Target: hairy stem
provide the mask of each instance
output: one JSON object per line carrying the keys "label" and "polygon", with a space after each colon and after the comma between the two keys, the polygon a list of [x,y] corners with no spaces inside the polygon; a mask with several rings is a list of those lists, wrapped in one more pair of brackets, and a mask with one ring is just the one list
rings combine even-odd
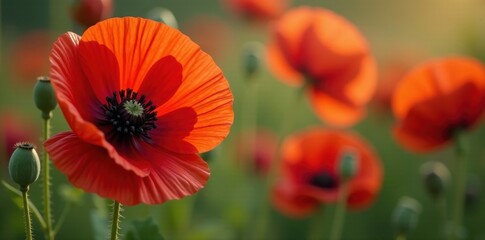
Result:
{"label": "hairy stem", "polygon": [[[50,240],[54,240],[54,232],[52,227],[51,206],[51,200],[50,177],[50,172],[49,157],[45,149],[43,149],[42,165],[43,171],[43,188],[44,194],[43,192],[44,198],[44,218],[46,225],[46,239]],[[44,118],[43,140],[46,141],[49,137],[49,130],[50,118]]]}
{"label": "hairy stem", "polygon": [[118,240],[118,234],[120,219],[120,215],[121,205],[119,202],[115,201],[114,202],[112,217],[111,236],[110,240]]}
{"label": "hairy stem", "polygon": [[28,202],[28,196],[27,194],[28,188],[24,190],[22,190],[22,193],[23,205],[24,211],[25,225],[26,239],[31,240],[32,240],[32,236],[31,221],[30,212]]}

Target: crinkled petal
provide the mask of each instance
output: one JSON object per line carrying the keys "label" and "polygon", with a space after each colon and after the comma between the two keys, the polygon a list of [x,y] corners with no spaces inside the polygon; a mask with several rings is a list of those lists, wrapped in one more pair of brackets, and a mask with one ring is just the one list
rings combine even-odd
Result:
{"label": "crinkled petal", "polygon": [[147,164],[143,161],[130,161],[119,155],[112,145],[106,141],[103,133],[93,124],[101,113],[99,112],[101,104],[96,98],[93,90],[86,80],[79,66],[78,50],[79,36],[70,32],[61,36],[55,43],[50,57],[51,67],[50,78],[56,93],[56,97],[67,121],[71,128],[82,140],[105,148],[117,164],[128,170],[132,170],[137,174],[142,176],[148,174]]}
{"label": "crinkled petal", "polygon": [[365,109],[360,106],[356,106],[340,100],[333,97],[316,89],[312,89],[309,93],[310,95],[310,99],[313,109],[320,118],[330,125],[337,127],[347,127],[352,125],[356,123],[360,120],[365,116]]}
{"label": "crinkled petal", "polygon": [[273,38],[270,42],[268,49],[268,63],[271,70],[279,77],[283,80],[291,84],[299,84],[303,83],[303,74],[301,73],[303,65],[302,58],[302,44],[303,34],[309,27],[314,15],[313,9],[306,7],[301,7],[288,12],[274,24],[272,30],[273,34]]}
{"label": "crinkled petal", "polygon": [[75,186],[104,197],[113,199],[125,205],[135,205],[140,203],[153,204],[159,204],[172,199],[178,199],[193,194],[204,186],[209,176],[208,166],[200,157],[194,154],[185,155],[168,153],[154,148],[150,145],[144,146],[146,157],[150,157],[151,161],[150,173],[144,177],[137,176],[133,171],[128,171],[117,164],[111,159],[106,149],[84,142],[71,132],[64,132],[54,136],[45,143],[46,149],[49,153],[55,166],[62,172],[67,175],[70,182]]}
{"label": "crinkled petal", "polygon": [[395,116],[400,119],[406,116],[408,112],[414,105],[435,97],[448,94],[468,82],[475,85],[480,89],[485,89],[485,69],[479,61],[470,58],[460,57],[452,57],[443,59],[429,61],[418,66],[413,69],[407,74],[403,78],[396,87],[392,101],[392,106]]}
{"label": "crinkled petal", "polygon": [[[216,66],[211,58],[206,54],[198,50],[191,57],[187,56],[178,60],[184,67],[183,71],[184,79],[177,92],[164,104],[157,109],[159,118],[164,122],[158,125],[162,128],[171,128],[179,137],[182,129],[176,129],[181,124],[188,127],[187,123],[196,120],[193,125],[190,131],[185,132],[186,136],[179,142],[170,132],[164,132],[154,133],[155,142],[162,147],[181,153],[192,153],[209,151],[219,144],[227,135],[232,124],[234,116],[232,107],[233,101],[233,96],[231,92],[227,81],[222,74],[221,70]],[[195,113],[194,117],[183,119],[164,116],[179,109],[186,109],[189,108]],[[186,144],[190,142],[190,146]]]}

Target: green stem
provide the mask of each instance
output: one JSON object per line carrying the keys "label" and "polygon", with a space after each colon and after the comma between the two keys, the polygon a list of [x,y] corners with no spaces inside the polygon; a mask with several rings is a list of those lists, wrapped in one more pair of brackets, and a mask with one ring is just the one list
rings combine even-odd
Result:
{"label": "green stem", "polygon": [[323,204],[321,207],[320,205],[320,209],[317,214],[315,214],[314,218],[311,223],[311,225],[309,229],[308,238],[310,240],[319,240],[324,238],[322,238],[323,234],[323,229],[325,225],[324,222],[324,214],[325,208]]}
{"label": "green stem", "polygon": [[112,217],[112,221],[111,234],[111,240],[118,240],[118,232],[119,228],[120,216],[121,205],[119,202],[115,201],[114,202]]}
{"label": "green stem", "polygon": [[[43,154],[42,162],[43,174],[44,175],[43,179],[44,201],[44,215],[46,226],[46,238],[49,240],[54,240],[54,232],[52,227],[51,208],[51,200],[50,177],[50,173],[49,156],[44,148],[42,155]],[[43,135],[44,133],[43,139],[45,142],[49,137],[49,125],[50,121],[49,118],[44,118],[44,128]]]}
{"label": "green stem", "polygon": [[22,195],[24,211],[25,223],[26,239],[31,240],[32,240],[31,220],[28,202],[28,194],[27,196],[28,186],[27,189],[23,190],[22,191]]}
{"label": "green stem", "polygon": [[341,239],[341,236],[344,224],[346,209],[347,198],[348,192],[348,181],[344,181],[340,189],[339,195],[339,199],[336,207],[335,212],[332,229],[331,232],[330,240],[337,240]]}
{"label": "green stem", "polygon": [[460,239],[460,230],[462,226],[463,216],[464,198],[466,185],[467,167],[467,160],[465,155],[466,149],[465,143],[463,137],[463,133],[458,132],[455,136],[456,150],[455,189],[453,200],[452,225],[452,229],[450,237],[453,240]]}

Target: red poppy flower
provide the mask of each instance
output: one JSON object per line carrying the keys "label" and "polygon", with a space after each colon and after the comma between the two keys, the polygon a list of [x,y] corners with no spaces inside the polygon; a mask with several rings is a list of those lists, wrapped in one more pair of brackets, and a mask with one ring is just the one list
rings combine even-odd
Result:
{"label": "red poppy flower", "polygon": [[353,134],[334,130],[328,130],[320,128],[312,128],[300,133],[289,137],[282,145],[282,159],[281,178],[274,188],[273,195],[273,202],[276,208],[289,216],[302,217],[314,212],[320,204],[333,203],[337,201],[340,183],[340,177],[337,169],[341,158],[350,151],[356,156],[358,169],[357,174],[349,181],[349,194],[347,200],[349,209],[360,209],[369,205],[377,195],[380,189],[383,175],[380,161],[370,146],[357,136]]}
{"label": "red poppy flower", "polygon": [[268,44],[268,58],[269,64],[274,73],[284,81],[292,85],[302,85],[306,82],[310,99],[317,115],[328,123],[337,126],[348,126],[355,123],[364,116],[364,105],[370,101],[376,86],[376,66],[365,39],[353,25],[342,17],[328,10],[321,8],[300,7],[286,13],[273,27],[272,41]]}
{"label": "red poppy flower", "polygon": [[38,30],[24,34],[16,40],[11,48],[10,67],[14,79],[22,81],[24,83],[28,83],[32,87],[36,80],[40,76],[47,75],[49,71],[49,62],[48,60],[52,44],[52,42],[48,31],[42,30]]}
{"label": "red poppy flower", "polygon": [[58,102],[72,130],[58,134],[47,141],[45,146],[56,167],[65,174],[73,185],[108,198],[114,199],[125,205],[132,205],[140,203],[157,204],[172,199],[178,199],[194,193],[204,186],[209,176],[208,166],[197,154],[212,149],[226,137],[233,121],[232,96],[227,81],[212,59],[186,36],[162,23],[144,19],[127,17],[105,20],[87,29],[81,37],[71,32],[62,35],[54,45],[51,57],[51,78]]}
{"label": "red poppy flower", "polygon": [[258,131],[254,132],[247,132],[242,134],[237,144],[237,155],[239,159],[241,158],[249,163],[249,164],[256,173],[262,176],[266,175],[269,171],[277,149],[277,138],[273,133],[268,130],[259,129]]}
{"label": "red poppy flower", "polygon": [[267,20],[275,18],[282,14],[284,10],[288,4],[288,0],[263,0],[265,1],[257,0],[224,0],[224,2],[231,11],[237,14],[249,19],[262,20]]}
{"label": "red poppy flower", "polygon": [[113,12],[113,4],[112,0],[77,0],[74,4],[71,9],[71,14],[74,20],[79,24],[83,26],[88,27],[93,25],[100,21],[105,19],[111,17]]}
{"label": "red poppy flower", "polygon": [[458,130],[467,129],[476,124],[485,110],[485,69],[481,63],[472,59],[461,57],[453,57],[429,61],[419,66],[407,73],[397,86],[393,99],[393,111],[399,122],[393,133],[400,143],[409,149],[422,152],[436,149],[444,145],[452,139],[454,133]]}

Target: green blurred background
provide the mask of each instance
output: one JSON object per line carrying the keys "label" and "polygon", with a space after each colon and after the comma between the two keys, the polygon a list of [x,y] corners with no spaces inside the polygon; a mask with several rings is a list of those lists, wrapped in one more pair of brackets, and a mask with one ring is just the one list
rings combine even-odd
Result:
{"label": "green blurred background", "polygon": [[[140,0],[136,1],[116,0],[114,4],[114,16],[144,16],[155,7],[161,7],[171,10],[176,17],[181,31],[193,36],[194,40],[206,37],[218,46],[216,50],[208,49],[222,69],[230,83],[234,96],[235,121],[229,136],[210,156],[211,177],[205,188],[195,195],[182,200],[155,206],[140,206],[125,208],[122,226],[122,233],[130,229],[130,221],[152,217],[167,239],[251,239],[255,230],[255,218],[259,204],[266,194],[262,179],[245,171],[236,162],[235,146],[238,136],[245,131],[244,123],[252,118],[246,115],[245,104],[253,103],[255,99],[248,99],[244,92],[250,88],[243,77],[241,52],[246,41],[258,41],[264,44],[268,37],[266,24],[248,23],[229,12],[218,0]],[[485,55],[485,0],[417,0],[399,1],[377,0],[315,1],[292,0],[291,6],[309,5],[326,7],[345,17],[355,24],[367,38],[380,66],[384,66],[393,57],[408,54],[416,57],[416,62],[428,58],[453,55],[467,55],[482,59]],[[419,166],[427,160],[440,160],[453,169],[453,148],[449,148],[426,155],[413,154],[400,147],[393,139],[391,133],[394,121],[390,112],[371,104],[367,118],[352,128],[365,138],[378,152],[384,167],[384,181],[379,196],[370,208],[357,212],[348,212],[345,224],[344,239],[391,239],[395,237],[390,218],[399,198],[404,195],[416,198],[423,206],[417,228],[409,235],[409,239],[442,239],[443,229],[440,211],[422,188]],[[10,70],[10,59],[13,46],[19,37],[31,31],[42,29],[48,30],[53,38],[66,31],[74,31],[80,34],[82,28],[76,25],[69,16],[71,1],[51,0],[1,0],[0,119],[14,111],[29,119],[39,132],[41,124],[40,114],[31,101],[32,88],[35,81],[27,82],[17,80]],[[278,81],[265,67],[256,79],[258,90],[257,121],[259,126],[279,134],[281,121],[295,113],[297,117],[291,131],[302,130],[309,126],[324,125],[314,115],[306,99],[293,109],[297,90]],[[465,223],[470,239],[485,239],[485,209],[483,197],[485,173],[485,128],[481,125],[468,134],[471,152],[468,173],[476,177],[476,200],[466,206]],[[103,217],[109,217],[107,203],[93,195],[85,194],[79,203],[71,209],[57,239],[105,239],[103,235],[108,223]],[[334,207],[329,205],[322,214],[303,219],[291,219],[271,210],[270,227],[270,239],[305,239],[314,221],[320,221],[326,237],[329,233]],[[0,239],[24,239],[22,212],[10,199],[6,191],[0,189]],[[54,170],[53,205],[55,220],[61,214],[61,210],[65,205],[63,197],[59,193],[61,188],[68,183],[63,175]],[[198,32],[191,26],[200,18],[216,20],[221,31]],[[52,125],[52,133],[68,129],[60,111],[56,108]],[[32,187],[31,198],[40,207],[42,202],[40,196],[40,182]],[[35,219],[34,228],[36,239],[44,239]],[[3,163],[0,178],[10,182]]]}

